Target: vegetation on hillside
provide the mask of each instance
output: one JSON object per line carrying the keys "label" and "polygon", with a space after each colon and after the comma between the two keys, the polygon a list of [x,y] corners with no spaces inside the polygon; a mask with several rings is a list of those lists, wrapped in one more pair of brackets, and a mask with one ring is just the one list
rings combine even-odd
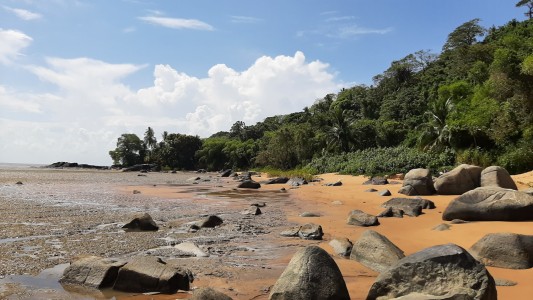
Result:
{"label": "vegetation on hillside", "polygon": [[[521,22],[514,20],[501,27],[481,28],[478,18],[462,24],[450,33],[441,53],[431,53],[423,49],[391,63],[388,69],[374,77],[372,86],[360,85],[342,90],[336,94],[328,94],[300,112],[270,117],[252,126],[238,121],[226,132],[219,132],[203,140],[198,137],[179,134],[165,134],[161,143],[157,141],[150,127],[142,140],[133,134],[123,134],[118,140],[116,149],[109,152],[114,162],[126,165],[144,162],[180,169],[202,168],[212,170],[230,168],[243,170],[258,167],[286,170],[300,168],[325,172],[342,172],[352,174],[378,174],[386,172],[404,172],[413,167],[429,167],[434,169],[459,163],[470,163],[486,166],[493,164],[500,165],[515,173],[533,169],[533,38],[533,21],[529,19]],[[531,10],[533,1],[519,1],[516,6],[527,6]]]}

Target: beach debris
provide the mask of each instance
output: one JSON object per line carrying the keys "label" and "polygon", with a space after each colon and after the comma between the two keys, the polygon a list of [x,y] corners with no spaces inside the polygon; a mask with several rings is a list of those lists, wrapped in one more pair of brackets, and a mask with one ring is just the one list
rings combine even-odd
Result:
{"label": "beach debris", "polygon": [[363,183],[363,185],[384,185],[389,184],[388,180],[386,178],[382,177],[373,177]]}
{"label": "beach debris", "polygon": [[483,168],[473,165],[461,164],[449,172],[445,173],[437,178],[434,183],[434,187],[437,193],[441,195],[460,195],[464,193],[474,189],[480,186],[480,178]]}
{"label": "beach debris", "polygon": [[214,288],[208,287],[202,287],[193,291],[192,295],[191,300],[232,300],[232,298],[221,292],[213,289]]}
{"label": "beach debris", "polygon": [[288,182],[289,180],[289,178],[287,177],[278,177],[276,178],[272,178],[265,182],[265,184],[284,184]]}
{"label": "beach debris", "polygon": [[322,240],[323,233],[322,228],[321,226],[316,224],[311,223],[307,223],[309,224],[302,225],[299,230],[298,232],[298,236],[303,239],[310,240]]}
{"label": "beach debris", "polygon": [[383,190],[380,190],[378,193],[379,196],[391,196],[391,192],[387,189]]}
{"label": "beach debris", "polygon": [[431,201],[426,199],[418,198],[392,198],[381,205],[386,208],[390,207],[398,209],[403,210],[404,215],[416,217],[422,213],[422,209],[435,209],[435,204]]}
{"label": "beach debris", "polygon": [[308,183],[304,178],[298,177],[291,177],[287,183],[290,186],[299,186],[308,184]]}
{"label": "beach debris", "polygon": [[364,191],[365,192],[377,192],[377,190],[373,188],[371,188]]}
{"label": "beach debris", "polygon": [[451,225],[443,223],[441,224],[440,224],[432,228],[432,230],[437,231],[443,231],[450,230],[451,226]]}
{"label": "beach debris", "polygon": [[127,231],[157,231],[159,228],[156,224],[154,220],[152,218],[148,213],[140,213],[135,215],[131,221],[123,226],[122,228],[126,230]]}
{"label": "beach debris", "polygon": [[[470,299],[497,300],[495,281],[486,268],[472,257],[466,250],[454,244],[446,244],[427,248],[399,260],[396,264],[385,270],[379,275],[368,293],[367,300],[399,298],[405,296],[417,299],[453,299]],[[416,280],[412,277],[416,275]]]}
{"label": "beach debris", "polygon": [[347,220],[347,224],[351,225],[362,226],[375,226],[379,225],[379,222],[376,216],[371,215],[364,212],[360,210],[352,210],[349,215]]}
{"label": "beach debris", "polygon": [[380,272],[384,271],[396,263],[405,256],[403,251],[390,241],[388,238],[373,230],[365,230],[358,240],[353,243],[353,247],[349,259],[354,260],[375,271]]}
{"label": "beach debris", "polygon": [[274,300],[289,299],[296,300],[319,299],[327,299],[348,300],[350,297],[343,277],[337,265],[327,252],[319,247],[315,246],[309,246],[300,250],[294,255],[286,268],[272,288],[269,299]]}
{"label": "beach debris", "polygon": [[86,287],[99,289],[113,286],[117,276],[119,268],[125,265],[125,261],[118,260],[110,258],[105,258],[94,256],[82,256],[74,259],[64,271],[59,281],[61,284],[68,284],[81,285]]}
{"label": "beach debris", "polygon": [[348,239],[344,237],[337,237],[339,238],[335,238],[329,242],[329,244],[333,249],[334,253],[340,256],[346,257],[350,256],[351,251],[353,246],[352,242]]}
{"label": "beach debris", "polygon": [[474,257],[487,266],[490,266],[509,269],[528,269],[533,267],[533,235],[526,235],[511,233],[489,233],[483,237],[472,246],[469,251]]}
{"label": "beach debris", "polygon": [[261,187],[261,186],[258,182],[251,180],[244,180],[236,187],[239,188],[256,189],[257,189]]}
{"label": "beach debris", "polygon": [[402,188],[397,193],[404,194],[409,196],[418,195],[431,195],[436,192],[434,186],[431,171],[428,169],[419,168],[410,170],[405,176]]}
{"label": "beach debris", "polygon": [[196,225],[200,228],[213,228],[222,224],[223,224],[223,220],[219,217],[215,215],[209,215],[203,220],[201,221]]}
{"label": "beach debris", "polygon": [[491,166],[486,168],[481,172],[480,183],[480,187],[499,187],[503,188],[516,190],[518,189],[515,182],[513,180],[507,170],[502,167],[498,166]]}
{"label": "beach debris", "polygon": [[174,244],[174,248],[182,252],[191,256],[202,257],[208,257],[209,255],[198,247],[197,245],[191,242],[182,242],[182,243],[175,245]]}
{"label": "beach debris", "polygon": [[381,218],[394,217],[399,218],[403,218],[404,212],[403,210],[398,208],[392,207],[387,207],[384,211],[377,215],[377,217]]}
{"label": "beach debris", "polygon": [[174,293],[178,290],[190,290],[190,284],[193,280],[192,273],[188,270],[183,269],[175,265],[168,263],[157,257],[151,256],[137,256],[119,269],[117,277],[113,289],[126,292],[138,293],[151,292]]}
{"label": "beach debris", "polygon": [[311,212],[304,212],[299,215],[301,217],[320,217],[321,215],[317,213]]}
{"label": "beach debris", "polygon": [[251,206],[250,208],[245,210],[241,212],[241,214],[246,215],[258,215],[262,214],[262,211],[258,208],[260,207],[255,206]]}
{"label": "beach debris", "polygon": [[447,220],[460,219],[470,221],[522,221],[533,220],[533,196],[528,194],[513,190],[494,187],[481,187],[465,193],[450,202],[442,216],[443,220]]}

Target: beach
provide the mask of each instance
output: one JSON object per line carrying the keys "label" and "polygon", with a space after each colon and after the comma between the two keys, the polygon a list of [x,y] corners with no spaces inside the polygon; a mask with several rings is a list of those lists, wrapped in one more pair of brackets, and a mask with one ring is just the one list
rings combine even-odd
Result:
{"label": "beach", "polygon": [[[348,213],[356,208],[377,216],[383,209],[380,204],[391,198],[401,196],[397,192],[403,181],[392,179],[387,186],[362,185],[367,178],[360,176],[325,174],[317,176],[323,180],[295,188],[282,184],[263,185],[259,190],[236,189],[237,182],[230,178],[221,178],[215,173],[127,173],[112,171],[57,170],[41,169],[11,169],[0,172],[0,208],[4,216],[0,233],[1,275],[0,297],[16,299],[54,298],[59,299],[175,299],[191,297],[189,291],[170,295],[140,295],[119,293],[112,291],[85,291],[62,286],[57,283],[62,270],[78,255],[94,255],[127,259],[139,255],[154,255],[167,260],[176,260],[195,275],[194,287],[210,286],[236,299],[268,299],[269,291],[296,251],[308,245],[318,245],[331,254],[341,271],[352,299],[364,299],[378,273],[353,260],[336,256],[328,243],[334,237],[345,237],[354,242],[365,230],[372,229],[384,235],[408,255],[431,246],[452,243],[467,249],[487,233],[509,232],[529,235],[533,233],[533,222],[473,222],[451,225],[450,230],[436,231],[431,229],[444,222],[441,215],[448,203],[457,196],[422,196],[436,203],[436,209],[427,209],[419,217],[379,218],[380,225],[368,228],[345,224]],[[517,270],[487,267],[494,278],[516,281],[516,286],[497,286],[499,299],[528,299],[533,292],[533,269]],[[280,232],[293,226],[314,223],[322,226],[324,232],[323,241],[312,241],[280,236]],[[155,232],[126,232],[120,228],[139,212],[148,212],[161,229]],[[209,257],[179,257],[173,246],[184,241],[195,242]],[[220,216],[225,222],[220,226],[192,232],[187,230],[190,223],[212,214]],[[533,181],[533,172],[512,177],[520,189],[528,188]],[[260,215],[241,214],[251,203],[266,203]],[[370,188],[391,190],[392,196],[380,196],[375,192],[364,192]],[[315,212],[319,217],[300,217],[303,212]],[[266,175],[252,177],[259,182],[266,181]],[[340,180],[343,186],[323,186]]]}

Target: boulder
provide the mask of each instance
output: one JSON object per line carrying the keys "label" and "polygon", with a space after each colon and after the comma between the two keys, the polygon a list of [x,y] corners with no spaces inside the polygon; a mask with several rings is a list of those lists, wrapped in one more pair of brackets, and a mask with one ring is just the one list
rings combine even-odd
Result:
{"label": "boulder", "polygon": [[396,208],[392,207],[389,207],[384,210],[384,211],[377,215],[377,217],[382,218],[390,217],[403,218],[404,211],[401,209]]}
{"label": "boulder", "polygon": [[203,257],[208,257],[209,255],[198,247],[197,245],[191,242],[182,242],[182,243],[175,245],[174,244],[174,248],[190,256]]}
{"label": "boulder", "polygon": [[127,231],[157,231],[159,228],[148,213],[142,213],[134,216],[133,220],[121,227]]}
{"label": "boulder", "polygon": [[364,191],[365,192],[375,192],[378,190],[371,188]]}
{"label": "boulder", "polygon": [[220,172],[220,177],[228,177],[232,174],[232,170],[231,169],[227,169]]}
{"label": "boulder", "polygon": [[437,193],[441,195],[460,195],[466,192],[474,189],[480,186],[480,181],[482,169],[481,167],[470,165],[465,164],[461,164],[449,172],[442,175],[435,180],[434,187]]}
{"label": "boulder", "polygon": [[449,221],[455,219],[459,219],[469,221],[522,221],[533,220],[533,196],[518,191],[493,187],[481,187],[463,194],[450,202],[448,206],[443,213],[442,219]]}
{"label": "boulder", "polygon": [[397,192],[399,193],[411,196],[414,195],[431,195],[435,193],[435,189],[433,185],[433,181],[430,170],[426,169],[419,168],[417,169],[412,169],[405,175],[403,185],[401,189]]}
{"label": "boulder", "polygon": [[326,251],[316,246],[309,246],[298,251],[292,258],[288,265],[275,284],[272,289],[269,299],[276,300],[304,300],[315,299],[348,300],[350,297],[343,277],[338,267],[335,262]]}
{"label": "boulder", "polygon": [[250,208],[245,210],[241,212],[241,214],[246,215],[258,215],[262,214],[262,211],[258,208],[260,207],[255,206],[251,206]]}
{"label": "boulder", "polygon": [[350,254],[352,250],[353,245],[351,241],[350,241],[346,238],[335,238],[329,242],[329,244],[333,249],[333,250],[337,255],[345,257],[350,256]]}
{"label": "boulder", "polygon": [[506,169],[498,166],[491,166],[486,168],[481,172],[480,185],[482,187],[499,187],[503,188],[516,190],[518,189],[515,183]]}
{"label": "boulder", "polygon": [[380,190],[378,193],[379,196],[391,196],[391,192],[387,189],[383,190]]}
{"label": "boulder", "polygon": [[524,235],[512,233],[491,233],[486,235],[474,244],[470,249],[470,253],[485,265],[490,266],[509,269],[527,269],[533,267],[533,235]]}
{"label": "boulder", "polygon": [[324,186],[342,186],[342,182],[340,181],[336,181],[338,182],[324,184]]}
{"label": "boulder", "polygon": [[322,227],[319,225],[311,223],[309,223],[300,227],[299,231],[298,232],[298,236],[303,239],[310,240],[321,240],[323,235]]}
{"label": "boulder", "polygon": [[219,217],[215,215],[210,215],[207,217],[202,221],[198,224],[198,227],[203,228],[213,228],[222,224],[223,222],[223,220]]}
{"label": "boulder", "polygon": [[287,177],[276,177],[278,178],[273,178],[265,182],[265,184],[284,184],[288,182],[289,180],[289,178]]}
{"label": "boulder", "polygon": [[373,177],[363,183],[363,185],[385,185],[389,183],[387,179],[383,177]]}
{"label": "boulder", "polygon": [[418,216],[422,213],[422,209],[435,209],[435,204],[431,201],[426,199],[416,198],[392,198],[381,205],[386,208],[391,207],[397,209],[402,210],[405,215],[414,216],[414,217]]}
{"label": "boulder", "polygon": [[236,187],[239,188],[256,189],[257,189],[261,187],[261,186],[258,182],[251,180],[244,180]]}
{"label": "boulder", "polygon": [[140,256],[134,258],[120,269],[116,280],[113,289],[126,292],[139,293],[151,292],[170,293],[174,293],[178,290],[190,290],[190,284],[193,280],[192,275],[189,271],[167,263],[159,258],[151,256]]}
{"label": "boulder", "polygon": [[232,298],[228,296],[221,292],[215,290],[209,287],[204,287],[194,290],[194,291],[192,295],[191,300],[232,300]]}
{"label": "boulder", "polygon": [[400,249],[384,236],[373,230],[366,230],[357,241],[353,242],[353,247],[351,252],[350,259],[354,260],[375,271],[380,272],[384,271],[401,259],[405,257],[404,252]]}
{"label": "boulder", "polygon": [[120,268],[126,264],[126,262],[118,260],[93,256],[84,256],[86,257],[81,257],[73,261],[64,271],[62,276],[59,281],[61,284],[72,284],[85,286],[90,288],[94,288],[98,289],[113,286]]}
{"label": "boulder", "polygon": [[360,210],[352,210],[349,215],[347,220],[347,224],[351,225],[362,226],[375,226],[379,225],[379,222],[376,216],[371,215],[364,212]]}
{"label": "boulder", "polygon": [[280,233],[281,236],[290,237],[298,237],[298,234],[300,230],[301,226],[296,226],[285,230],[281,232]]}
{"label": "boulder", "polygon": [[303,178],[299,177],[291,177],[287,183],[287,184],[291,186],[299,186],[304,185],[309,183]]}
{"label": "boulder", "polygon": [[367,300],[382,299],[389,299],[403,297],[403,299],[466,299],[497,300],[497,294],[494,279],[483,265],[477,261],[464,249],[454,244],[447,244],[427,248],[402,259],[379,275],[368,293]]}

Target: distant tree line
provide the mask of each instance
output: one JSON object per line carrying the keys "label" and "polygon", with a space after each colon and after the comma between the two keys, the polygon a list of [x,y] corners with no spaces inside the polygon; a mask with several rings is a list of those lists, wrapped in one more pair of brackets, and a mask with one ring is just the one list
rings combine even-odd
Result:
{"label": "distant tree line", "polygon": [[[178,169],[204,168],[211,170],[268,167],[279,169],[292,169],[326,163],[328,158],[368,149],[392,149],[400,147],[434,155],[452,157],[447,163],[471,163],[484,166],[494,164],[502,165],[512,172],[519,172],[533,169],[533,42],[533,20],[529,19],[521,22],[514,20],[501,27],[482,28],[477,18],[461,25],[449,34],[440,54],[423,50],[412,53],[393,63],[381,74],[374,76],[372,85],[359,85],[325,96],[300,112],[270,117],[251,126],[239,120],[227,131],[219,132],[208,138],[165,132],[161,141],[157,142],[152,129],[148,127],[143,140],[133,134],[124,134],[118,138],[117,148],[109,153],[116,164],[128,165],[145,162]],[[530,5],[532,1],[520,1],[517,6]]]}

